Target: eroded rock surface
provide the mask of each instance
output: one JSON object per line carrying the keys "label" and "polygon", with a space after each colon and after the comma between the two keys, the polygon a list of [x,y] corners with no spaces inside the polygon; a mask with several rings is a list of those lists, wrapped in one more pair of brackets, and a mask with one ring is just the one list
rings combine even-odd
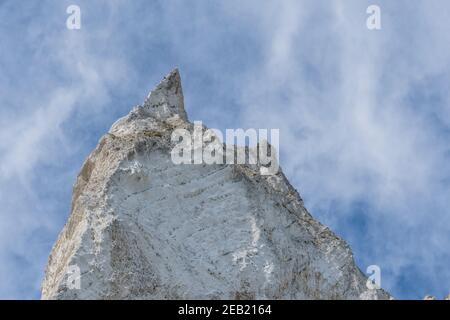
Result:
{"label": "eroded rock surface", "polygon": [[[171,160],[171,132],[178,127],[192,130],[193,126],[188,120],[184,107],[179,73],[175,69],[152,91],[146,101],[114,124],[85,162],[74,186],[71,214],[51,252],[42,287],[42,299],[384,299],[390,296],[382,290],[369,290],[366,285],[367,279],[356,266],[349,246],[327,228],[312,218],[305,208],[299,195],[280,170],[276,175],[262,176],[256,165],[176,165]],[[73,288],[74,267],[80,271],[79,288]]]}

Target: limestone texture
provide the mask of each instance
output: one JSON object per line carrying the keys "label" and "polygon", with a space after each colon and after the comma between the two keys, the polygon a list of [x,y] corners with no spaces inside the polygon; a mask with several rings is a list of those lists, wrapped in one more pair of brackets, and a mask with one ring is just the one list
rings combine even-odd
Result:
{"label": "limestone texture", "polygon": [[170,134],[177,128],[193,131],[193,124],[189,122],[185,109],[179,72],[175,69],[151,92],[145,102],[117,121],[103,137],[84,163],[73,188],[71,213],[50,254],[42,286],[42,299],[389,299],[390,295],[381,289],[368,289],[367,278],[356,266],[349,246],[328,228],[317,221],[308,213],[299,194],[290,184],[280,169],[276,175],[260,175],[259,165],[239,164],[174,164],[171,158],[172,143]]}

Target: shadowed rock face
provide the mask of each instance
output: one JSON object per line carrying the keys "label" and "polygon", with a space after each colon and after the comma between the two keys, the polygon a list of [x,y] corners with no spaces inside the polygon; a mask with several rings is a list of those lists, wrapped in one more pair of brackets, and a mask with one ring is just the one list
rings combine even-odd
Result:
{"label": "shadowed rock face", "polygon": [[[85,162],[74,187],[71,214],[51,252],[42,287],[42,299],[349,299],[375,299],[390,298],[383,290],[369,290],[366,285],[367,280],[356,266],[348,245],[324,226],[314,220],[304,207],[302,199],[280,170],[276,175],[260,176],[258,165],[202,165],[174,164],[171,160],[171,132],[178,128],[194,130],[185,113],[179,72],[175,69],[151,92],[143,105],[137,107],[114,124]],[[79,289],[74,283],[79,280]]]}

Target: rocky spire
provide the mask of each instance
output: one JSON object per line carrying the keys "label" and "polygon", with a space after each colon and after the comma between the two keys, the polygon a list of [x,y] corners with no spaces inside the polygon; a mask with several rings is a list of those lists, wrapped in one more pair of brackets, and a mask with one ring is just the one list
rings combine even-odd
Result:
{"label": "rocky spire", "polygon": [[166,76],[163,79],[149,94],[144,103],[144,108],[157,118],[164,119],[177,115],[184,120],[187,120],[187,115],[184,106],[184,99],[182,90],[180,74],[177,67]]}
{"label": "rocky spire", "polygon": [[242,164],[176,164],[171,158],[172,143],[171,134],[175,129],[195,130],[187,122],[178,70],[174,69],[150,94],[143,105],[135,108],[126,116],[116,122],[85,161],[74,187],[71,214],[51,252],[42,286],[42,299],[389,299],[390,295],[382,290],[367,286],[367,278],[357,267],[347,244],[309,214],[296,190],[291,186],[281,169],[274,175],[262,175],[254,166]]}

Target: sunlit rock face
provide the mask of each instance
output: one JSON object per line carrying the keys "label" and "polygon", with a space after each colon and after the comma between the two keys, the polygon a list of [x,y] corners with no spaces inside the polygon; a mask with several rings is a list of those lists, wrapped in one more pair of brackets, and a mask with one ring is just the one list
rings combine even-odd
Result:
{"label": "sunlit rock face", "polygon": [[42,287],[42,299],[384,299],[390,296],[382,290],[368,289],[365,277],[355,265],[350,249],[347,244],[318,222],[307,212],[299,195],[280,170],[274,175],[261,175],[257,165],[235,164],[174,164],[170,154],[175,144],[170,140],[173,130],[181,128],[192,131],[194,126],[188,121],[184,106],[179,72],[174,69],[150,94],[146,101],[114,124],[85,162],[74,186],[71,214],[51,252]]}

